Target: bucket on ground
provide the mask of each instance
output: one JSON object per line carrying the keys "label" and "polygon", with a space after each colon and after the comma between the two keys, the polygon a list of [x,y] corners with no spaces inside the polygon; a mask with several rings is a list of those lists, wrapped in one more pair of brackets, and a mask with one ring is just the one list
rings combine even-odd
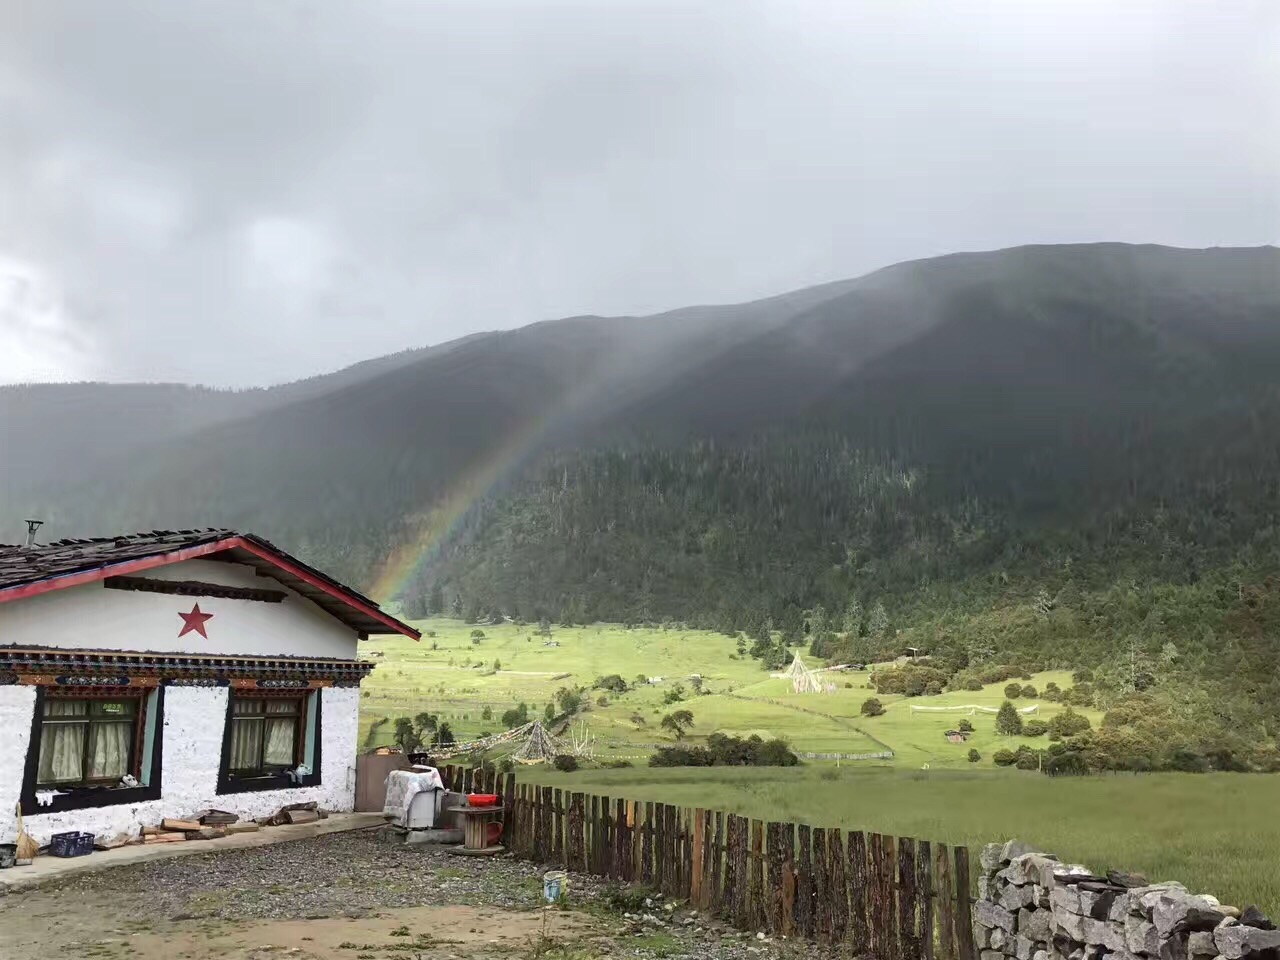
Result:
{"label": "bucket on ground", "polygon": [[543,879],[543,887],[544,899],[550,903],[555,903],[560,899],[568,885],[568,879],[566,873],[559,871],[551,871],[544,874]]}

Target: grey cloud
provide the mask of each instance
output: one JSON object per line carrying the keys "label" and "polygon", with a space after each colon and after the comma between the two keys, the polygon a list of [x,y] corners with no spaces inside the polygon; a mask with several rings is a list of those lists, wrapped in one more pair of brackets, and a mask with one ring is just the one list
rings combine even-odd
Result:
{"label": "grey cloud", "polygon": [[1266,0],[1231,2],[886,4],[874,1],[568,2],[126,2],[9,0],[0,10],[0,258],[8,274],[41,283],[55,306],[36,317],[0,286],[0,380],[58,376],[191,380],[232,385],[278,381],[477,330],[584,312],[638,314],[699,302],[742,300],[862,272],[901,259],[1023,243],[1110,239],[1198,245],[1274,243],[1280,230],[1280,83],[1272,56],[1280,44],[1280,9]]}

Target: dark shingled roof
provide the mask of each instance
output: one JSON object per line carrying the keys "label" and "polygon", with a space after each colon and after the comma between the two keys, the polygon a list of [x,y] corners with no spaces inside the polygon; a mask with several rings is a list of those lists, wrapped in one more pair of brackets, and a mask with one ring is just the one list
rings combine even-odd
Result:
{"label": "dark shingled roof", "polygon": [[[119,565],[164,556],[229,540],[241,541],[271,556],[265,557],[243,546],[234,546],[205,556],[246,564],[288,586],[363,634],[397,632],[416,637],[419,632],[378,609],[376,602],[297,559],[262,538],[222,527],[171,531],[163,530],[112,537],[61,540],[50,544],[22,545],[0,545],[0,602],[14,598],[18,588],[73,575],[100,572],[103,578]],[[291,573],[284,566],[298,567],[299,573]],[[358,607],[370,608],[373,613],[358,611]]]}

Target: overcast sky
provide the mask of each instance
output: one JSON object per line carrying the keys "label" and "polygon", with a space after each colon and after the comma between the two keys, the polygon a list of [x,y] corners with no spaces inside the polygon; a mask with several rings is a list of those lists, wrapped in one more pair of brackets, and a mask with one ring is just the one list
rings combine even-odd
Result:
{"label": "overcast sky", "polygon": [[226,385],[274,383],[475,331],[582,313],[642,314],[695,303],[740,301],[865,272],[904,259],[1024,243],[1113,239],[1196,246],[1280,243],[1280,4],[1272,0],[988,0],[794,0],[523,2],[352,0],[0,0],[0,382],[77,378],[183,380]]}

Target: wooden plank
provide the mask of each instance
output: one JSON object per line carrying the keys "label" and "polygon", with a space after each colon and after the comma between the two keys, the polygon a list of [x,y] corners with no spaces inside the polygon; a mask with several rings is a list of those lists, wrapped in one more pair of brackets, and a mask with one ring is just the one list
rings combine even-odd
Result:
{"label": "wooden plank", "polygon": [[531,842],[532,835],[529,826],[529,785],[517,783],[515,788],[514,849],[519,857],[532,859]]}
{"label": "wooden plank", "polygon": [[800,824],[797,830],[798,842],[794,862],[797,882],[796,899],[794,911],[796,932],[798,936],[808,939],[813,939],[815,935],[815,918],[813,914],[813,882],[811,844],[811,829],[808,825]]}
{"label": "wooden plank", "polygon": [[652,826],[653,868],[652,886],[656,889],[662,889],[666,856],[666,837],[665,804],[653,803],[650,810]]}
{"label": "wooden plank", "polygon": [[781,831],[781,840],[780,845],[782,860],[781,874],[780,878],[782,887],[780,913],[781,932],[784,936],[791,937],[795,935],[795,914],[797,890],[797,878],[795,864],[795,830],[792,823],[779,824]]}
{"label": "wooden plank", "polygon": [[673,804],[669,816],[671,820],[671,886],[668,891],[674,896],[685,896],[685,825],[681,815],[683,811]]}
{"label": "wooden plank", "polygon": [[849,918],[849,905],[846,874],[846,864],[842,830],[832,828],[828,833],[829,854],[828,858],[831,892],[830,896],[831,908],[830,928],[832,942],[839,944],[845,942],[847,934]]}
{"label": "wooden plank", "polygon": [[652,802],[644,801],[641,806],[640,830],[641,834],[641,882],[644,886],[652,887],[654,878],[654,839],[653,806]]}
{"label": "wooden plank", "polygon": [[691,845],[691,839],[689,831],[689,811],[683,806],[676,807],[676,895],[682,899],[689,899],[689,876],[690,872],[689,857],[689,850]]}
{"label": "wooden plank", "polygon": [[904,960],[898,935],[898,926],[896,912],[897,847],[892,836],[882,836],[882,884],[883,890],[882,903],[884,912],[882,920],[886,942],[886,955],[894,960]]}
{"label": "wooden plank", "polygon": [[550,863],[554,847],[554,839],[553,835],[554,823],[553,787],[547,786],[542,788],[541,795],[540,825],[541,845],[540,861]]}
{"label": "wooden plank", "polygon": [[472,785],[473,771],[469,768],[464,768],[462,772],[462,793],[469,794],[473,792]]}
{"label": "wooden plank", "polygon": [[956,900],[953,879],[951,853],[946,844],[937,844],[934,853],[935,861],[936,901],[938,920],[938,938],[937,955],[940,960],[958,960],[958,949],[955,937],[954,915]]}
{"label": "wooden plank", "polygon": [[849,931],[850,951],[855,956],[862,956],[870,950],[868,916],[869,899],[868,886],[867,843],[866,835],[860,831],[850,831],[847,837],[847,880],[849,899]]}
{"label": "wooden plank", "polygon": [[868,837],[868,915],[869,953],[879,960],[891,960],[890,952],[886,947],[887,943],[885,925],[884,886],[883,879],[884,865],[883,836],[872,832]]}
{"label": "wooden plank", "polygon": [[923,960],[934,960],[934,901],[935,893],[932,874],[932,854],[930,841],[922,840],[917,843],[916,870],[916,885],[920,908],[920,955]]}
{"label": "wooden plank", "polygon": [[782,932],[782,879],[784,859],[782,848],[782,824],[770,821],[765,828],[765,850],[767,895],[764,906],[765,922],[768,930],[776,934]]}
{"label": "wooden plank", "polygon": [[190,831],[197,831],[201,829],[202,825],[198,820],[184,820],[178,819],[166,818],[162,820],[161,826],[164,830],[169,831],[185,832]]}
{"label": "wooden plank", "polygon": [[591,794],[588,799],[587,816],[587,843],[588,847],[587,864],[587,872],[598,875],[600,862],[600,852],[599,821],[600,817],[599,802],[599,797]]}
{"label": "wooden plank", "polygon": [[615,826],[617,866],[616,879],[629,883],[632,878],[631,859],[632,848],[630,830],[628,826],[626,801],[620,798],[615,802]]}
{"label": "wooden plank", "polygon": [[143,838],[144,845],[149,845],[166,843],[187,842],[186,834],[182,832],[167,832],[159,834],[148,835]]}
{"label": "wooden plank", "polygon": [[724,891],[725,817],[722,811],[716,811],[714,815],[714,834],[712,858],[712,871],[711,894],[713,901],[709,906],[713,913],[720,916],[724,916],[725,900]]}
{"label": "wooden plank", "polygon": [[811,887],[813,899],[813,938],[824,942],[829,940],[830,914],[828,892],[830,882],[828,860],[828,849],[825,828],[814,828],[811,832],[812,856],[812,880]]}
{"label": "wooden plank", "polygon": [[726,912],[738,926],[745,926],[747,922],[746,910],[748,878],[746,874],[747,860],[747,821],[740,816],[730,815],[728,822],[727,856],[726,877],[732,877],[732,883],[726,882]]}
{"label": "wooden plank", "polygon": [[566,853],[568,864],[568,869],[575,871],[585,871],[583,829],[583,794],[575,791],[570,798],[567,824]]}
{"label": "wooden plank", "polygon": [[695,808],[693,815],[691,849],[690,901],[696,906],[701,906],[703,893],[702,887],[705,851],[704,815],[705,811],[701,808]]}
{"label": "wooden plank", "polygon": [[748,902],[747,912],[750,929],[760,930],[766,926],[767,908],[764,881],[765,858],[764,849],[764,827],[762,821],[752,820],[750,824],[750,844],[749,867]]}
{"label": "wooden plank", "polygon": [[976,960],[976,952],[972,926],[972,913],[970,903],[970,865],[968,847],[959,846],[954,849],[955,867],[955,885],[956,907],[953,920],[956,930],[957,952],[959,960]]}
{"label": "wooden plank", "polygon": [[601,877],[613,878],[613,838],[612,801],[608,796],[601,798],[600,827],[601,856],[598,873]]}
{"label": "wooden plank", "polygon": [[565,854],[563,841],[565,812],[563,792],[559,787],[553,790],[553,842],[551,854],[552,861],[557,865],[565,866]]}
{"label": "wooden plank", "polygon": [[701,873],[702,877],[701,896],[696,905],[700,910],[707,910],[713,902],[714,871],[713,866],[718,855],[715,845],[715,838],[712,811],[704,810],[702,814],[702,825],[703,841]]}
{"label": "wooden plank", "polygon": [[902,958],[906,960],[918,960],[920,953],[919,935],[917,928],[916,865],[914,838],[898,838],[898,878],[897,891],[898,913],[898,936]]}
{"label": "wooden plank", "polygon": [[627,827],[631,848],[629,852],[629,873],[626,879],[630,884],[638,881],[642,854],[641,849],[641,832],[639,828],[639,804],[634,801],[627,801]]}

